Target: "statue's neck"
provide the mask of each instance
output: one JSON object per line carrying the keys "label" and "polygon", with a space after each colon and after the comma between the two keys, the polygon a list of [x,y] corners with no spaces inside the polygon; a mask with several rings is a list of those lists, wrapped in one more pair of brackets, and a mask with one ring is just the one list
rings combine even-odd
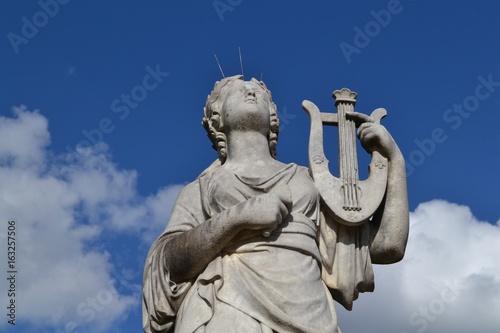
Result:
{"label": "statue's neck", "polygon": [[226,164],[266,164],[274,161],[270,153],[268,139],[263,133],[252,131],[242,131],[232,130],[227,137],[227,153]]}

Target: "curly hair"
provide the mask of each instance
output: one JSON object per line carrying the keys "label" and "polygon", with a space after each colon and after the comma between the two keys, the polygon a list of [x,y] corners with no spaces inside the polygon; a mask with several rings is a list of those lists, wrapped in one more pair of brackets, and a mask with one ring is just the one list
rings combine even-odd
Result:
{"label": "curly hair", "polygon": [[[204,110],[204,116],[202,120],[202,126],[206,129],[208,136],[212,143],[212,147],[218,152],[219,158],[222,164],[224,163],[227,157],[227,137],[221,130],[221,121],[220,116],[223,102],[222,97],[235,80],[243,80],[243,75],[235,75],[216,82],[212,91],[208,96]],[[276,110],[277,110],[276,106],[272,100],[271,93],[263,82],[252,78],[251,82],[257,83],[262,90],[267,93],[271,102],[269,111],[270,115],[270,130],[268,136],[269,148],[271,156],[274,158],[276,157],[276,149],[279,131],[279,121]]]}

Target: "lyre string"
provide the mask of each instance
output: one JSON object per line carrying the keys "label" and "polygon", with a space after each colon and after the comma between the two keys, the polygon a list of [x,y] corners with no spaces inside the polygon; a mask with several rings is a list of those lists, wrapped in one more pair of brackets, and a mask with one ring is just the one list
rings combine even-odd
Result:
{"label": "lyre string", "polygon": [[340,143],[339,148],[339,176],[343,181],[344,203],[344,209],[349,210],[360,210],[358,189],[359,183],[355,135],[355,122],[345,117],[347,111],[353,111],[353,106],[351,103],[339,102],[337,108],[338,106],[339,127],[338,125]]}

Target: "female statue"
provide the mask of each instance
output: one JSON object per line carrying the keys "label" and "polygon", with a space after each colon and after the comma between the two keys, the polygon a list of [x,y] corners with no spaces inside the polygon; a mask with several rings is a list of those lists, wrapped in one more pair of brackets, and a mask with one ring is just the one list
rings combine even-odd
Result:
{"label": "female statue", "polygon": [[[275,159],[279,127],[276,108],[264,83],[256,80],[243,81],[242,76],[232,76],[217,82],[205,105],[203,123],[220,158],[194,181],[186,186],[178,197],[165,230],[152,246],[147,257],[143,286],[143,324],[145,332],[219,333],[224,332],[339,332],[334,305],[334,299],[350,310],[359,292],[372,291],[374,286],[372,263],[386,264],[400,261],[404,254],[408,232],[408,209],[404,160],[394,140],[382,125],[366,122],[359,127],[358,135],[365,149],[378,152],[388,159],[388,179],[385,198],[377,212],[369,222],[359,226],[347,226],[336,222],[322,206],[320,195],[307,169],[293,164],[283,164]],[[363,121],[368,119],[354,113],[350,117]]]}

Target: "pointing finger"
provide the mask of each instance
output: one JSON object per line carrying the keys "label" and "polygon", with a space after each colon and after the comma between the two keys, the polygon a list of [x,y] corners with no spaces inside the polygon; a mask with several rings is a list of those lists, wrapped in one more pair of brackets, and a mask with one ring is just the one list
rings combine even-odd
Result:
{"label": "pointing finger", "polygon": [[364,123],[372,123],[373,121],[373,119],[368,115],[361,113],[353,111],[351,112],[346,112],[346,118],[355,122],[357,126],[358,126]]}

